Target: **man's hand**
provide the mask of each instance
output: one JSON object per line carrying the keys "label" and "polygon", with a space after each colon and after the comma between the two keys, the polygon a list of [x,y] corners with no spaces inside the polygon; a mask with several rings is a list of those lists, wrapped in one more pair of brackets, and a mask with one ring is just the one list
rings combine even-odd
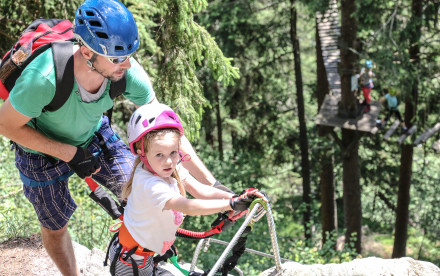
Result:
{"label": "man's hand", "polygon": [[235,211],[243,211],[247,210],[253,201],[257,198],[262,198],[265,202],[269,202],[268,201],[265,197],[258,189],[254,188],[250,188],[242,191],[239,196],[234,197],[230,199],[230,204],[231,208]]}
{"label": "man's hand", "polygon": [[213,187],[221,190],[235,195],[235,193],[227,187],[222,184],[217,180],[216,181],[213,186]]}
{"label": "man's hand", "polygon": [[90,153],[90,151],[86,148],[81,147],[77,147],[77,150],[74,156],[71,161],[68,162],[69,167],[81,178],[89,177],[100,170],[100,165],[98,159]]}

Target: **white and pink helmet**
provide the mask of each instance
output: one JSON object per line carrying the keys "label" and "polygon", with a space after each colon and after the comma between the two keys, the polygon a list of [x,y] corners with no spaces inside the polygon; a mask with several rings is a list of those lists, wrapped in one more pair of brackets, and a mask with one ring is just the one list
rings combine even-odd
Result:
{"label": "white and pink helmet", "polygon": [[[175,112],[168,106],[164,104],[155,103],[141,106],[133,113],[127,126],[127,136],[130,148],[133,153],[137,155],[134,144],[142,138],[147,132],[158,129],[171,128],[175,128],[179,130],[182,136],[185,133],[179,119]],[[145,157],[143,146],[142,151],[141,157]]]}

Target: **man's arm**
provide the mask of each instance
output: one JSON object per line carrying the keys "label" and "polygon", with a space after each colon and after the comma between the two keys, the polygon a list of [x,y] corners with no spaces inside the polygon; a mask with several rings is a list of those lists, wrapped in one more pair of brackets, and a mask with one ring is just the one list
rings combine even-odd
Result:
{"label": "man's arm", "polygon": [[8,100],[6,100],[0,109],[0,134],[30,149],[38,151],[58,158],[66,162],[70,161],[76,153],[77,149],[76,147],[53,140],[43,135],[26,124],[31,118],[24,115],[15,110],[14,108]]}
{"label": "man's arm", "polygon": [[200,182],[204,184],[212,186],[216,181],[215,177],[212,174],[206,167],[196,153],[188,139],[184,135],[181,139],[181,147],[180,149],[183,155],[189,154],[191,157],[189,161],[182,162],[182,165]]}
{"label": "man's arm", "polygon": [[182,179],[182,183],[184,184],[185,188],[185,190],[195,198],[202,199],[229,199],[233,197],[234,195],[233,193],[229,193],[213,187],[211,186],[205,185],[196,180],[192,175],[189,175]]}

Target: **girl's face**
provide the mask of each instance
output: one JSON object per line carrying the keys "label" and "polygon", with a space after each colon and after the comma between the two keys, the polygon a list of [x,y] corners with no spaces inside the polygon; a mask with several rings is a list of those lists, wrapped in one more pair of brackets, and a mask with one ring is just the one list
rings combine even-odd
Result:
{"label": "girl's face", "polygon": [[174,133],[166,133],[160,134],[152,139],[149,146],[149,150],[146,154],[151,167],[159,176],[165,178],[170,177],[176,168],[177,163],[180,157],[179,154],[179,145],[180,137]]}

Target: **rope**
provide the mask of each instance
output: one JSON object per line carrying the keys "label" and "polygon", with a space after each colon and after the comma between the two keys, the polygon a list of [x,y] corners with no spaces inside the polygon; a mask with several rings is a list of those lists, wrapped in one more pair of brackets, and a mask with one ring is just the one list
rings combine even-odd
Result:
{"label": "rope", "polygon": [[281,271],[281,260],[279,250],[276,233],[275,229],[275,225],[272,214],[270,204],[267,204],[266,208],[267,212],[266,216],[267,218],[269,230],[271,238],[272,248],[274,254],[276,266],[276,272]]}

